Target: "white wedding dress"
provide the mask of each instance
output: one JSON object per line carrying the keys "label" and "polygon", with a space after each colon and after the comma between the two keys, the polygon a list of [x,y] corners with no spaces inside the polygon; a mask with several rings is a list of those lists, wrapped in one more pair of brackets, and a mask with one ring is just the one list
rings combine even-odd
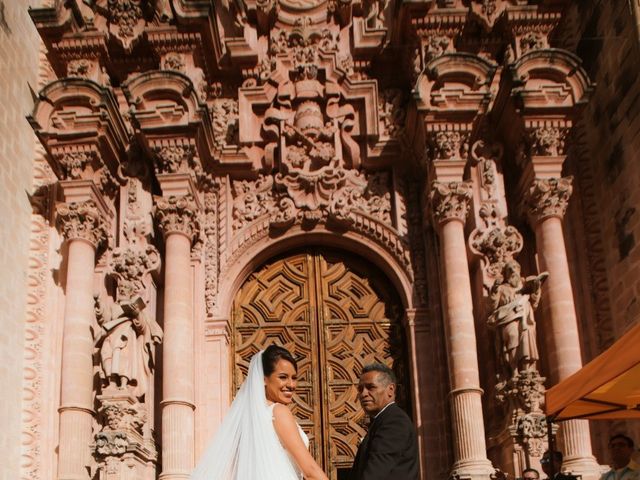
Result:
{"label": "white wedding dress", "polygon": [[[287,456],[292,466],[296,472],[297,476],[296,479],[303,480],[303,476],[302,472],[298,467],[295,461],[291,455],[287,451],[280,443],[280,447]],[[298,430],[301,437],[306,447],[309,448],[309,440],[306,434],[298,424]],[[271,418],[273,423],[273,409],[276,404],[274,403],[269,406],[269,410],[271,413]]]}
{"label": "white wedding dress", "polygon": [[[262,350],[252,357],[247,377],[241,387],[218,431],[207,448],[191,476],[191,480],[299,480],[303,478],[302,474],[296,463],[281,444],[273,424],[273,405],[268,406],[265,394],[262,360]],[[308,438],[298,425],[303,440],[308,448]]]}

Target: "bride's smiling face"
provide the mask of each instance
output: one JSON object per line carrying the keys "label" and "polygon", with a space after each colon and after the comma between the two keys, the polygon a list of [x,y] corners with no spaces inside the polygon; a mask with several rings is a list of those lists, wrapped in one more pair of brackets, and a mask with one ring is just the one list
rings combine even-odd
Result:
{"label": "bride's smiling face", "polygon": [[267,400],[273,402],[287,405],[291,403],[293,399],[293,394],[295,390],[297,382],[297,373],[292,363],[284,359],[279,359],[276,364],[274,370],[269,376],[265,376],[265,391]]}

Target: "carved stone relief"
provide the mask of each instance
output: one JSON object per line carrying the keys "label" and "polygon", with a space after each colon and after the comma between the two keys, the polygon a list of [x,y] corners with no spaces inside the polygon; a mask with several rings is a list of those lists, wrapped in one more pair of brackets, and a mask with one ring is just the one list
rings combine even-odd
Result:
{"label": "carved stone relief", "polygon": [[220,192],[217,186],[204,195],[204,209],[203,228],[205,244],[204,248],[205,258],[205,304],[208,316],[213,316],[217,301],[218,295],[218,280],[220,264],[219,259],[219,196]]}
{"label": "carved stone relief", "polygon": [[430,134],[430,146],[429,153],[431,158],[435,160],[461,160],[466,158],[468,150],[468,133],[457,131],[441,131]]}
{"label": "carved stone relief", "polygon": [[212,107],[212,117],[215,146],[220,149],[224,148],[227,145],[238,144],[238,102],[234,99],[214,99]]}
{"label": "carved stone relief", "polygon": [[548,217],[554,216],[562,218],[566,211],[570,197],[573,190],[572,185],[573,177],[563,177],[560,178],[536,179],[530,189],[526,200],[529,216],[536,222]]}
{"label": "carved stone relief", "polygon": [[198,211],[195,203],[192,197],[188,195],[187,196],[156,197],[155,216],[162,231],[166,235],[173,233],[180,233],[185,235],[193,241],[198,237],[200,230],[200,224]]}
{"label": "carved stone relief", "polygon": [[464,223],[468,214],[472,195],[472,186],[470,182],[441,182],[433,181],[429,195],[429,200],[434,221],[438,225],[451,220],[457,220]]}
{"label": "carved stone relief", "polygon": [[403,132],[405,122],[406,110],[405,104],[406,100],[403,92],[399,89],[390,88],[380,92],[378,109],[380,118],[382,122],[384,134],[392,138],[398,138]]}

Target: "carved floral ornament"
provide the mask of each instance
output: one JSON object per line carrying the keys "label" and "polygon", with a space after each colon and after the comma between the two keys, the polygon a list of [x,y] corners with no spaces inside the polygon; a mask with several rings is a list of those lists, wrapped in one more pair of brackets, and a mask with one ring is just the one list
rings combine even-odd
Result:
{"label": "carved floral ornament", "polygon": [[530,142],[530,154],[533,156],[559,156],[565,154],[565,139],[567,134],[568,128],[564,127],[550,126],[542,126],[530,130],[529,134]]}
{"label": "carved floral ornament", "polygon": [[212,125],[215,145],[219,150],[226,146],[238,143],[239,125],[239,118],[238,101],[231,98],[225,98],[223,99],[214,99],[212,107]]}
{"label": "carved floral ornament", "polygon": [[333,166],[321,181],[311,182],[310,178],[296,172],[289,176],[279,173],[274,177],[261,175],[256,181],[246,180],[234,181],[233,230],[241,229],[266,215],[270,216],[270,225],[275,228],[287,228],[297,222],[310,226],[319,222],[333,221],[344,226],[353,223],[352,212],[359,211],[387,225],[391,225],[391,199],[389,174],[385,172],[366,174]]}
{"label": "carved floral ornament", "polygon": [[56,207],[56,214],[57,223],[67,241],[78,240],[83,240],[89,242],[96,250],[100,250],[106,245],[109,235],[108,222],[106,218],[102,215],[93,201],[90,200],[82,202],[59,203]]}
{"label": "carved floral ornament", "polygon": [[468,133],[457,131],[439,131],[430,134],[430,146],[429,155],[432,160],[465,160],[468,152]]}
{"label": "carved floral ornament", "polygon": [[157,173],[161,174],[166,173],[175,173],[197,169],[198,165],[195,161],[195,146],[190,144],[169,144],[155,147],[154,164]]}
{"label": "carved floral ornament", "polygon": [[144,280],[145,276],[150,272],[159,270],[161,261],[159,251],[152,245],[147,245],[145,248],[139,247],[133,248],[129,247],[114,249],[110,263],[110,274],[117,278],[118,300],[131,299],[143,292],[145,287]]}
{"label": "carved floral ornament", "polygon": [[128,402],[116,401],[102,399],[100,408],[98,413],[102,421],[102,431],[135,431],[142,434],[142,428],[146,421],[146,411],[144,405],[137,402],[132,404]]}
{"label": "carved floral ornament", "polygon": [[472,183],[467,181],[459,182],[442,182],[434,181],[431,186],[431,190],[429,196],[429,201],[433,218],[436,224],[440,225],[452,220],[456,220],[464,223],[469,212],[470,202],[472,198]]}
{"label": "carved floral ornament", "polygon": [[383,125],[383,132],[388,136],[392,138],[400,137],[404,130],[405,120],[406,115],[405,100],[402,90],[391,88],[380,91],[378,102],[378,113]]}
{"label": "carved floral ornament", "polygon": [[485,259],[488,274],[494,277],[498,276],[507,261],[512,259],[522,250],[523,244],[523,240],[522,236],[516,228],[512,226],[495,226],[494,228],[482,230],[476,229],[471,233],[469,240],[470,247],[473,252]]}
{"label": "carved floral ornament", "polygon": [[572,184],[573,176],[568,177],[539,179],[534,180],[533,184],[530,188],[526,200],[526,205],[530,219],[535,223],[550,217],[554,217],[563,218],[573,189]]}
{"label": "carved floral ornament", "polygon": [[200,232],[199,212],[195,201],[191,195],[183,196],[155,197],[156,203],[154,209],[154,213],[159,226],[165,236],[175,233],[182,234],[190,238],[192,242],[197,238]]}
{"label": "carved floral ornament", "polygon": [[277,67],[276,57],[291,63],[298,79],[316,79],[320,62],[319,55],[321,51],[327,53],[333,53],[338,52],[338,43],[336,34],[329,28],[319,28],[313,25],[310,17],[298,17],[292,30],[278,29],[271,33],[269,51],[269,57],[264,57],[259,68],[259,79],[264,82]]}
{"label": "carved floral ornament", "polygon": [[66,152],[55,155],[56,160],[62,171],[63,179],[77,179],[81,177],[87,167],[94,159],[96,155],[94,151],[86,151],[82,150],[78,151]]}

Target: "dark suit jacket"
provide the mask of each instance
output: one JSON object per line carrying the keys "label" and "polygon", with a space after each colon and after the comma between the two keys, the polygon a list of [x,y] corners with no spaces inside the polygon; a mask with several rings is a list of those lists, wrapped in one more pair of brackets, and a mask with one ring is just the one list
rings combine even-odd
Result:
{"label": "dark suit jacket", "polygon": [[351,473],[351,480],[418,480],[418,461],[417,442],[415,429],[408,415],[395,403],[390,405],[373,420],[366,435],[359,446]]}

